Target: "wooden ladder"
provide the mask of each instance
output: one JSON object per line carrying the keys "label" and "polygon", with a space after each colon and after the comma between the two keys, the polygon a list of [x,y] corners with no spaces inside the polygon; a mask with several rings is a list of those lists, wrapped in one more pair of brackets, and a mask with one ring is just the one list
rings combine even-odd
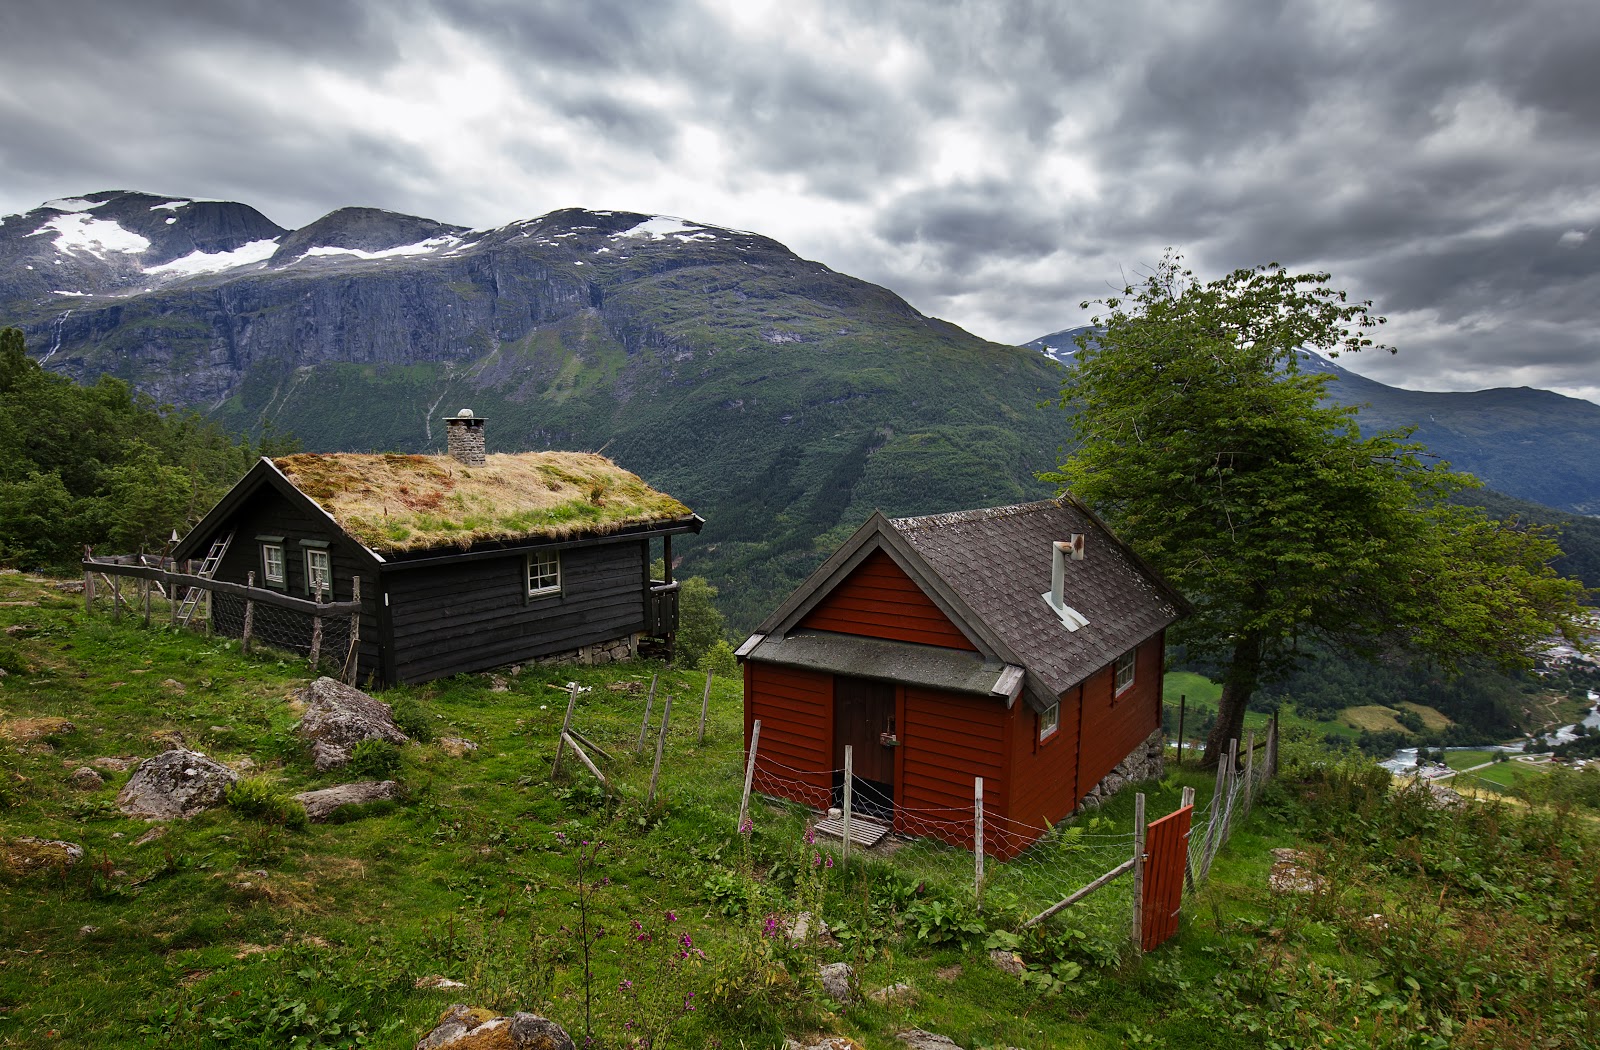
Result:
{"label": "wooden ladder", "polygon": [[[212,578],[226,553],[235,533],[231,532],[214,541],[197,574],[201,577],[208,579]],[[178,612],[177,621],[182,625],[188,624],[202,597],[202,589],[198,587],[189,587]]]}

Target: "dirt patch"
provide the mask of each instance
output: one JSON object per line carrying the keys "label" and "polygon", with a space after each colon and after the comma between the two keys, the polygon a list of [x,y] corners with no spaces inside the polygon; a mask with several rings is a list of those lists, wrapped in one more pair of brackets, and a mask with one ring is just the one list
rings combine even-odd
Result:
{"label": "dirt patch", "polygon": [[1376,732],[1389,731],[1403,733],[1410,732],[1396,720],[1394,709],[1380,705],[1365,705],[1344,709],[1340,714],[1340,720],[1355,729]]}
{"label": "dirt patch", "polygon": [[1443,730],[1454,724],[1452,720],[1437,709],[1424,705],[1412,702],[1401,702],[1394,706],[1415,713],[1422,719],[1426,731],[1438,731]]}
{"label": "dirt patch", "polygon": [[74,732],[77,728],[70,721],[60,718],[36,717],[0,721],[0,739],[18,742],[31,742],[47,736]]}

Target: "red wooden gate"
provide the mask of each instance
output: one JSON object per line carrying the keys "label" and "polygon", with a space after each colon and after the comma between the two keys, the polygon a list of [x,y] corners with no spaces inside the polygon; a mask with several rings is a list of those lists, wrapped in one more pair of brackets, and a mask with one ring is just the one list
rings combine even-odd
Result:
{"label": "red wooden gate", "polygon": [[1154,950],[1177,933],[1193,808],[1191,804],[1147,825],[1146,856],[1143,878],[1141,948],[1146,952]]}

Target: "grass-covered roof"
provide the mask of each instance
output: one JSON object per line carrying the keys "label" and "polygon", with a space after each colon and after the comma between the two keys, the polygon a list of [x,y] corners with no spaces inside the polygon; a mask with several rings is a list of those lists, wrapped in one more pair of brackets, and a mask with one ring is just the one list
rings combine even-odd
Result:
{"label": "grass-covered roof", "polygon": [[345,531],[374,551],[395,553],[450,546],[465,548],[484,542],[606,534],[628,526],[686,518],[692,513],[683,503],[646,485],[639,477],[597,454],[555,451],[489,455],[484,466],[467,466],[447,456],[388,454],[300,454],[276,458],[273,463],[298,489],[325,509]]}

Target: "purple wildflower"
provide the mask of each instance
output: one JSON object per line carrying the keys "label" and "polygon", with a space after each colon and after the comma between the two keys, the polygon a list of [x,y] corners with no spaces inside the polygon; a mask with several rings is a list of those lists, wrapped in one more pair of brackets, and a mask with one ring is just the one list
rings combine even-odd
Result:
{"label": "purple wildflower", "polygon": [[676,922],[678,918],[675,912],[671,910],[669,910],[665,913],[666,921],[671,922]]}

